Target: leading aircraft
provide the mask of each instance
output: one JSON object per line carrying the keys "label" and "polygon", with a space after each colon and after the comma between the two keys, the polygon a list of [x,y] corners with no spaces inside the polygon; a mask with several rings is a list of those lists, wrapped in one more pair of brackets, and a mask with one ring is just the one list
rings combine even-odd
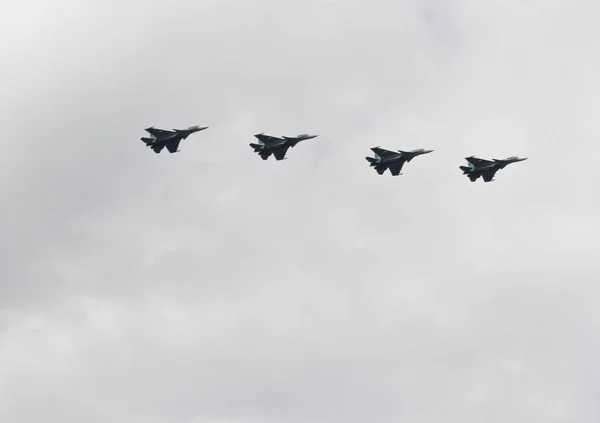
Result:
{"label": "leading aircraft", "polygon": [[374,157],[366,157],[366,160],[370,162],[370,166],[375,168],[378,174],[382,175],[389,168],[391,175],[396,176],[401,175],[401,171],[404,164],[411,161],[414,157],[425,154],[431,153],[434,150],[429,150],[419,149],[411,151],[405,151],[399,150],[396,152],[384,149],[380,147],[374,147],[370,149],[374,152]]}
{"label": "leading aircraft", "polygon": [[295,137],[276,137],[263,134],[265,133],[262,133],[254,135],[258,140],[258,144],[254,143],[249,144],[257,154],[259,154],[263,160],[267,160],[272,153],[276,160],[284,160],[288,149],[295,146],[300,142],[306,140],[315,138],[319,135],[314,135],[302,134]]}
{"label": "leading aircraft", "polygon": [[505,159],[493,159],[492,161],[478,158],[474,156],[471,156],[466,158],[468,165],[459,167],[463,172],[464,175],[468,175],[469,179],[474,183],[480,176],[486,182],[495,181],[494,176],[498,170],[503,169],[509,164],[526,160],[528,158],[520,158],[516,156],[509,157]]}
{"label": "leading aircraft", "polygon": [[207,129],[208,127],[193,126],[187,129],[181,130],[174,129],[172,130],[167,130],[157,129],[153,127],[144,129],[149,133],[151,138],[142,137],[141,140],[145,142],[147,147],[151,147],[154,152],[158,154],[165,146],[170,153],[174,153],[180,151],[178,148],[181,141],[193,133]]}

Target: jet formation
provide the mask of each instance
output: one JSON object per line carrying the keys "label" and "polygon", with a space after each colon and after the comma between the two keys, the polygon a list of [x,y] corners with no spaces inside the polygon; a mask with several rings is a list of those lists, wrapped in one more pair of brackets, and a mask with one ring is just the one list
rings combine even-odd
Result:
{"label": "jet formation", "polygon": [[503,169],[510,164],[513,163],[527,160],[527,158],[520,158],[516,156],[509,157],[505,159],[493,159],[492,161],[478,158],[474,156],[472,156],[465,158],[469,165],[458,167],[463,171],[463,175],[467,175],[470,180],[474,182],[480,177],[482,177],[483,181],[487,183],[495,180],[494,177],[497,171]]}
{"label": "jet formation", "polygon": [[[410,151],[399,150],[395,151],[384,149],[378,146],[371,149],[375,157],[366,157],[366,159],[379,175],[383,175],[388,168],[392,176],[402,175],[402,169],[405,164],[418,156],[431,153],[435,150],[418,149]],[[260,133],[253,136],[259,141],[248,145],[265,161],[272,155],[279,161],[287,159],[286,155],[289,149],[294,147],[301,142],[318,137],[318,135],[303,134],[290,137],[286,136],[278,137]],[[169,130],[158,129],[154,127],[144,129],[150,134],[150,138],[143,137],[140,139],[158,155],[164,147],[171,153],[179,152],[179,143],[192,134],[207,129],[208,127],[193,126],[182,130],[175,129]],[[486,160],[472,156],[466,158],[468,165],[459,167],[468,178],[474,183],[480,176],[484,182],[495,181],[494,177],[497,171],[503,169],[510,164],[528,159],[514,156],[503,159]]]}

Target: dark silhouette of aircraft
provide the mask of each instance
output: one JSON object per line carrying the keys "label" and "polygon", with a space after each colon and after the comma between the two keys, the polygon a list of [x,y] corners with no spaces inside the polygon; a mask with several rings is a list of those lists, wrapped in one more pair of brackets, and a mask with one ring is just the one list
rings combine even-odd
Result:
{"label": "dark silhouette of aircraft", "polygon": [[516,156],[509,157],[505,159],[493,159],[492,161],[479,158],[472,156],[466,158],[468,165],[459,167],[463,172],[463,174],[468,176],[471,181],[474,182],[480,177],[486,182],[495,181],[494,176],[498,170],[503,169],[510,164],[513,163],[527,160],[527,158],[520,158]]}
{"label": "dark silhouette of aircraft", "polygon": [[408,152],[399,150],[396,152],[380,148],[381,147],[374,147],[370,149],[374,152],[374,157],[366,157],[366,160],[370,162],[370,166],[375,168],[378,174],[382,175],[389,168],[391,175],[396,176],[401,175],[402,168],[406,162],[410,162],[414,157],[425,154],[431,153],[434,150],[429,150],[419,149]]}
{"label": "dark silhouette of aircraft", "polygon": [[191,126],[190,128],[182,130],[173,129],[172,131],[168,130],[157,129],[153,127],[144,129],[150,134],[151,138],[146,138],[142,137],[141,140],[156,153],[160,153],[165,146],[170,153],[174,153],[180,151],[178,148],[181,141],[193,133],[207,129],[208,127]]}
{"label": "dark silhouette of aircraft", "polygon": [[266,135],[262,133],[254,135],[258,140],[258,144],[254,143],[249,144],[254,150],[263,160],[267,160],[272,153],[277,161],[284,160],[288,149],[295,146],[300,142],[310,139],[316,138],[319,135],[314,135],[302,134],[295,137],[277,137]]}

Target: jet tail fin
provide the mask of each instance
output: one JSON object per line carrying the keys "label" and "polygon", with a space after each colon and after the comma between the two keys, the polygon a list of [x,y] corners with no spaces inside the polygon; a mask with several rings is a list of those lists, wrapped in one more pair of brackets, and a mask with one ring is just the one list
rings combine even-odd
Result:
{"label": "jet tail fin", "polygon": [[464,166],[460,166],[460,168],[463,172],[463,174],[465,174],[469,173],[472,169],[470,167]]}
{"label": "jet tail fin", "polygon": [[141,140],[147,145],[148,145],[152,144],[154,140],[152,138],[148,138],[142,137]]}
{"label": "jet tail fin", "polygon": [[365,159],[371,163],[376,163],[378,160],[376,158],[370,157],[365,157]]}

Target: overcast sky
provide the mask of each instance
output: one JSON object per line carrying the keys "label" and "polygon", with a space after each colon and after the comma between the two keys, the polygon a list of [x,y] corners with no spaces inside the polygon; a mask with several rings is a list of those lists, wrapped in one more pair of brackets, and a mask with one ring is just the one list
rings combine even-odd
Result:
{"label": "overcast sky", "polygon": [[[0,198],[0,421],[8,423],[597,423],[600,419],[600,309],[600,223],[599,168],[600,108],[600,3],[595,0],[168,0],[7,0],[0,15]],[[402,176],[377,175],[364,159],[376,145],[391,149],[435,149],[405,165]],[[261,160],[248,145],[258,131],[274,135],[320,134],[288,151],[288,161]],[[179,154],[155,154],[140,141],[147,126],[169,129],[199,125],[211,127],[182,141]],[[530,157],[497,173],[495,183],[471,183],[458,168],[470,154],[485,158]]]}

